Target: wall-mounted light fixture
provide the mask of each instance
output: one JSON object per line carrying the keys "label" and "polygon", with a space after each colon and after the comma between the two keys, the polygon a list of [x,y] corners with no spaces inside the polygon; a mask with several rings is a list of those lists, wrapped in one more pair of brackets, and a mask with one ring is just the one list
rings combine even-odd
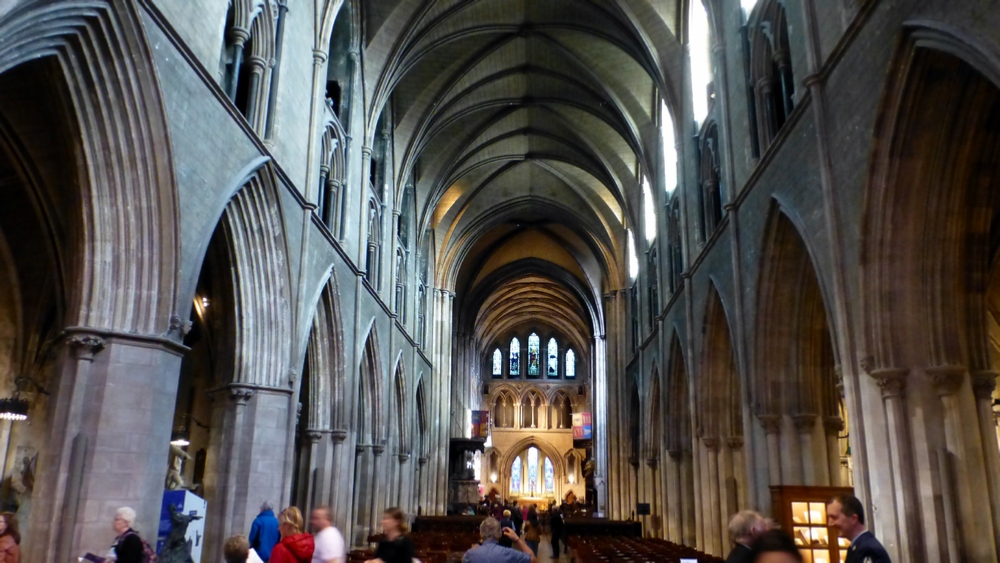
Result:
{"label": "wall-mounted light fixture", "polygon": [[0,420],[21,421],[27,420],[28,411],[30,406],[27,400],[20,397],[23,385],[28,383],[33,384],[37,391],[45,395],[50,394],[36,382],[32,379],[26,376],[20,376],[14,379],[15,387],[15,393],[10,397],[0,399]]}
{"label": "wall-mounted light fixture", "polygon": [[208,308],[210,305],[210,301],[208,297],[207,296],[203,296],[202,298],[201,296],[201,303],[203,308]]}

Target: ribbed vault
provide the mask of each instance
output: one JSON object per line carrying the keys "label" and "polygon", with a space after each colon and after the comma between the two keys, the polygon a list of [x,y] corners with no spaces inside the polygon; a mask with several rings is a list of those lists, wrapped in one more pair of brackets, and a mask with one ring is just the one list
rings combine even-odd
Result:
{"label": "ribbed vault", "polygon": [[455,291],[456,330],[475,337],[480,354],[496,339],[522,325],[543,323],[570,340],[578,350],[588,350],[594,335],[603,331],[600,295],[626,286],[626,231],[638,224],[641,182],[659,165],[661,102],[679,99],[668,76],[679,76],[680,46],[674,34],[680,13],[677,0],[401,0],[364,2],[366,146],[374,146],[382,115],[391,116],[393,151],[391,171],[397,191],[413,185],[421,231],[434,234],[435,286]]}

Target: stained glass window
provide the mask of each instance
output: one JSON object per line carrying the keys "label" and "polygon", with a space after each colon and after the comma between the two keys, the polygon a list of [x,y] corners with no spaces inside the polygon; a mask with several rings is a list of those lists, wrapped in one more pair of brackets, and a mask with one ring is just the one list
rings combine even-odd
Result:
{"label": "stained glass window", "polygon": [[528,365],[527,376],[536,376],[540,375],[540,337],[536,334],[532,333],[528,339]]}
{"label": "stained glass window", "polygon": [[574,350],[568,349],[565,355],[565,375],[568,379],[576,376],[575,367],[575,355]]}
{"label": "stained glass window", "polygon": [[554,470],[553,465],[550,459],[546,458],[544,461],[544,481],[545,493],[554,493]]}
{"label": "stained glass window", "polygon": [[492,366],[492,373],[493,377],[498,377],[502,376],[502,352],[498,347],[493,353]]}
{"label": "stained glass window", "polygon": [[510,488],[511,492],[516,494],[521,492],[521,458],[517,457],[513,462],[511,469],[511,486]]}
{"label": "stained glass window", "polygon": [[534,497],[539,490],[538,475],[538,457],[539,453],[536,447],[532,447],[528,449],[527,458],[527,463],[528,479],[527,483],[528,487],[528,494]]}
{"label": "stained glass window", "polygon": [[558,346],[555,338],[551,338],[548,343],[547,348],[548,359],[547,364],[547,375],[551,378],[558,378]]}
{"label": "stained glass window", "polygon": [[510,363],[509,376],[518,376],[520,373],[520,363],[519,359],[520,345],[518,338],[514,337],[511,341],[509,355]]}

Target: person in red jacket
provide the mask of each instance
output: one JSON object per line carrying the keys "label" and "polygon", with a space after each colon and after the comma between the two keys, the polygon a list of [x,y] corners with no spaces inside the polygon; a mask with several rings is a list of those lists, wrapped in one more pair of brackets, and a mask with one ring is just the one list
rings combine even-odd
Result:
{"label": "person in red jacket", "polygon": [[304,520],[301,512],[298,508],[293,506],[282,511],[278,518],[279,523],[280,541],[272,550],[269,563],[311,563],[314,550],[314,541],[312,535],[304,532]]}

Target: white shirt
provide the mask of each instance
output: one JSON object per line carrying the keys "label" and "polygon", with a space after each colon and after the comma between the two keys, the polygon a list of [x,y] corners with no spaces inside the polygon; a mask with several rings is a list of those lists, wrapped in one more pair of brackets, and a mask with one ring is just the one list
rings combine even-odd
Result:
{"label": "white shirt", "polygon": [[345,561],[346,556],[344,540],[340,532],[335,527],[330,526],[315,534],[314,539],[315,546],[312,563],[325,563],[332,560]]}

